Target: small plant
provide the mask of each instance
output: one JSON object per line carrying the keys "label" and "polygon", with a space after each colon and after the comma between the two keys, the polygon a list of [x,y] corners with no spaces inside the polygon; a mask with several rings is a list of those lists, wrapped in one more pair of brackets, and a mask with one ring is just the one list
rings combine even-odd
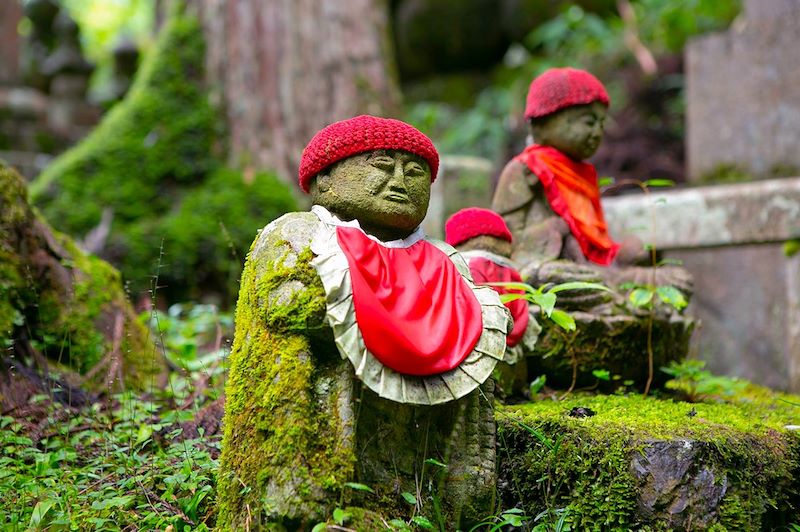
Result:
{"label": "small plant", "polygon": [[542,314],[567,331],[574,331],[576,327],[575,321],[567,312],[555,308],[558,292],[570,290],[594,290],[609,291],[608,287],[598,283],[582,282],[577,281],[552,285],[548,284],[535,288],[529,284],[509,282],[486,283],[491,286],[495,286],[510,290],[517,290],[519,293],[508,293],[499,295],[503,303],[520,299],[524,299],[540,308]]}
{"label": "small plant", "polygon": [[662,367],[661,371],[673,377],[666,384],[666,388],[677,392],[690,402],[699,402],[711,398],[724,398],[733,396],[742,391],[747,387],[748,382],[732,377],[717,376],[705,369],[705,362],[698,360],[686,360],[679,363],[674,362],[668,367]]}

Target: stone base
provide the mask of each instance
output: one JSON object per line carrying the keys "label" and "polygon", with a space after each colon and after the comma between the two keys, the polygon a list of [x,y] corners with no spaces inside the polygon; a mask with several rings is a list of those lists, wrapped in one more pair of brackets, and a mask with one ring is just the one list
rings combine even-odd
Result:
{"label": "stone base", "polygon": [[[542,374],[547,375],[547,384],[567,389],[573,382],[578,388],[596,386],[608,390],[631,380],[634,385],[643,388],[648,378],[648,317],[628,314],[607,316],[577,311],[570,313],[576,322],[577,330],[571,333],[565,331],[549,320],[542,320],[542,329],[533,356],[528,358],[528,375],[530,380]],[[665,381],[667,376],[659,368],[684,359],[688,352],[690,339],[695,326],[694,319],[674,313],[668,316],[656,315],[653,323],[652,336],[654,377],[653,386]],[[607,370],[614,379],[609,381],[600,381],[591,373],[595,370]]]}
{"label": "stone base", "polygon": [[504,508],[520,507],[531,517],[547,510],[537,523],[555,523],[565,513],[572,530],[748,530],[773,529],[796,521],[800,504],[798,474],[800,467],[800,435],[784,426],[797,421],[798,407],[784,401],[800,402],[800,398],[775,395],[736,404],[693,404],[632,396],[577,396],[562,402],[547,401],[504,407],[497,413],[498,429],[499,494]]}

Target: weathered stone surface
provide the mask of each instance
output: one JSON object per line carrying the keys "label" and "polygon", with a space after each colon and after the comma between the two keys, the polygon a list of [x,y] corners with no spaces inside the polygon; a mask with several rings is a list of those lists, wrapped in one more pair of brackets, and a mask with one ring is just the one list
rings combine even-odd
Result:
{"label": "weathered stone surface", "polygon": [[628,234],[633,234],[662,250],[687,249],[757,243],[779,242],[800,237],[800,177],[748,183],[700,187],[643,195],[631,195],[603,199],[603,204],[610,232],[617,237]]}
{"label": "weathered stone surface", "polygon": [[[751,389],[753,395],[739,399],[735,404],[688,403],[630,395],[598,396],[579,395],[560,402],[545,400],[524,405],[500,407],[498,414],[499,486],[502,506],[524,508],[528,515],[536,515],[546,509],[545,522],[557,522],[556,509],[567,510],[566,522],[575,530],[768,530],[783,527],[794,520],[798,510],[797,473],[800,467],[800,436],[784,426],[796,419],[796,407],[783,401],[798,402],[800,398]],[[579,417],[568,415],[579,408],[594,415]]]}
{"label": "weathered stone surface", "polygon": [[800,166],[800,153],[797,149],[797,132],[800,128],[800,46],[796,45],[800,28],[800,0],[748,0],[745,4],[744,19],[735,23],[727,33],[705,36],[689,42],[686,54],[687,76],[687,140],[688,171],[690,179],[698,179],[725,166],[731,166],[761,177],[792,175]]}

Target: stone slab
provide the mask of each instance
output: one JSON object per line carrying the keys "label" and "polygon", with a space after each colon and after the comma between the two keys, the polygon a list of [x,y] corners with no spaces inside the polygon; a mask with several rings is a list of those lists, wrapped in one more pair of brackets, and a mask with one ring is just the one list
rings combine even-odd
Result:
{"label": "stone slab", "polygon": [[611,234],[617,236],[633,234],[662,250],[695,248],[760,243],[779,242],[800,237],[800,177],[728,185],[721,185],[674,190],[646,195],[638,194],[603,199],[603,204]]}
{"label": "stone slab", "polygon": [[689,179],[698,179],[725,166],[731,166],[760,178],[791,175],[800,168],[800,150],[796,149],[800,128],[800,46],[797,39],[800,34],[800,0],[747,0],[745,7],[745,15],[734,23],[729,32],[692,39],[686,47],[687,134],[686,141]]}

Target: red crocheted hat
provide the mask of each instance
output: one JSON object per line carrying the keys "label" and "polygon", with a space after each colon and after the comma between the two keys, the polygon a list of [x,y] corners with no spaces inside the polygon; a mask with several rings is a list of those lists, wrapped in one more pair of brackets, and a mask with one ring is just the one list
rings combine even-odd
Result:
{"label": "red crocheted hat", "polygon": [[432,182],[436,178],[439,164],[438,153],[430,139],[414,127],[400,120],[384,118],[367,115],[361,115],[356,117],[331,124],[317,132],[305,148],[301,158],[299,172],[299,184],[303,191],[308,192],[311,179],[331,164],[359,153],[382,149],[390,149],[403,150],[419,156],[426,160],[430,166]]}
{"label": "red crocheted hat", "polygon": [[586,71],[569,67],[548,69],[531,82],[527,97],[525,115],[526,119],[543,117],[570,106],[588,104],[597,101],[609,106],[609,97],[603,84],[594,76]]}
{"label": "red crocheted hat", "polygon": [[511,242],[512,238],[511,233],[502,217],[493,211],[488,209],[472,207],[463,209],[453,214],[445,223],[445,239],[448,244],[455,246],[475,237],[485,235],[496,237]]}

